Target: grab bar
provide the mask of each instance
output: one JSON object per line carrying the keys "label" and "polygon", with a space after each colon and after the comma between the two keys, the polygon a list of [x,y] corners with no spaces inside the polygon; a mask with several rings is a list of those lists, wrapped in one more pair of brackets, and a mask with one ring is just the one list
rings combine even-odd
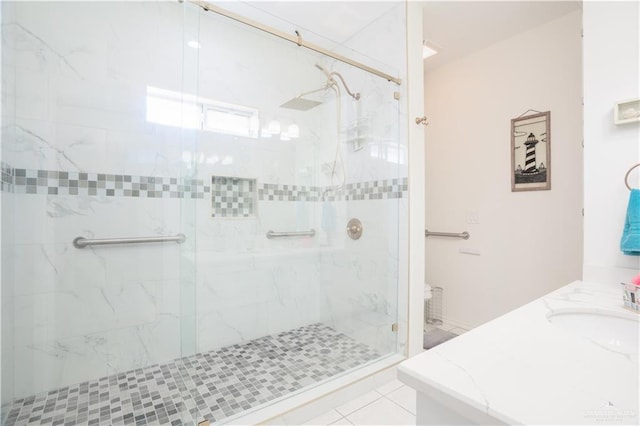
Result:
{"label": "grab bar", "polygon": [[265,234],[268,239],[278,238],[289,237],[301,237],[308,236],[312,237],[315,236],[316,232],[314,229],[308,231],[290,232],[275,232],[270,230]]}
{"label": "grab bar", "polygon": [[94,245],[130,244],[145,243],[175,242],[182,243],[186,241],[186,236],[183,234],[178,234],[174,236],[160,236],[148,237],[126,238],[96,239],[87,239],[83,237],[78,237],[73,240],[74,247],[79,249]]}
{"label": "grab bar", "polygon": [[425,231],[425,237],[434,236],[448,237],[459,238],[466,240],[470,238],[470,234],[469,233],[465,231],[461,233],[455,233],[437,232],[433,232],[426,230]]}

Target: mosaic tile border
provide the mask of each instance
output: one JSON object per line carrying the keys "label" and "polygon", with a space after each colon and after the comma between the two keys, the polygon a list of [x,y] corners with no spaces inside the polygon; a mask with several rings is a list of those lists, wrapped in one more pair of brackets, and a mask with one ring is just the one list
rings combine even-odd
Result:
{"label": "mosaic tile border", "polygon": [[328,190],[325,196],[327,201],[346,200],[369,200],[392,199],[398,199],[406,196],[408,189],[408,178],[393,178],[374,181],[362,182],[347,184],[344,189],[339,189],[334,191]]}
{"label": "mosaic tile border", "polygon": [[211,187],[207,185],[200,179],[181,179],[170,177],[162,177],[110,174],[57,171],[12,168],[2,166],[3,173],[2,178],[3,188],[18,194],[71,195],[80,195],[118,197],[162,198],[204,198],[205,194],[211,192]]}
{"label": "mosaic tile border", "polygon": [[379,358],[380,354],[373,349],[321,323],[317,323],[274,335],[161,364],[104,377],[15,400],[5,420],[5,426],[42,425],[193,425],[204,419],[219,422],[249,409],[272,401]]}
{"label": "mosaic tile border", "polygon": [[393,179],[388,179],[347,184],[343,187],[334,188],[330,187],[310,187],[291,185],[263,184],[259,186],[258,195],[258,199],[262,201],[326,201],[361,200],[396,199],[406,197],[408,189],[408,178],[395,178]]}
{"label": "mosaic tile border", "polygon": [[282,184],[273,184],[266,183],[258,185],[258,199],[261,201],[320,201],[323,190],[322,187],[312,186],[305,186]]}
{"label": "mosaic tile border", "polygon": [[[161,177],[58,171],[14,168],[2,162],[2,177],[0,182],[2,191],[20,194],[102,196],[111,197],[174,198],[209,199],[210,194],[215,217],[252,216],[251,211],[255,206],[248,199],[247,190],[256,192],[257,201],[337,201],[395,199],[407,197],[408,181],[407,177],[352,183],[339,188],[265,183],[256,184],[254,179],[213,176],[210,185],[201,179],[185,179],[173,177]],[[243,181],[253,180],[254,184],[251,189],[235,191],[236,205],[219,206],[221,210],[216,215],[215,202],[222,202],[221,198],[216,201],[212,192],[216,187],[215,178],[236,179]]]}
{"label": "mosaic tile border", "polygon": [[0,164],[2,176],[0,182],[0,190],[3,192],[14,192],[13,182],[14,180],[13,175],[14,177],[14,170],[11,166],[6,163],[2,162]]}

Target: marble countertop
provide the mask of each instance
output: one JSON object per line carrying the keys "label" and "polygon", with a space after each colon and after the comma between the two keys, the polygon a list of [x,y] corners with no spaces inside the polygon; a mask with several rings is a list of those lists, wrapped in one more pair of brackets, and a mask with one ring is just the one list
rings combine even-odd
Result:
{"label": "marble countertop", "polygon": [[614,350],[573,332],[565,330],[547,321],[549,315],[567,310],[611,311],[638,321],[638,315],[623,308],[620,286],[576,281],[517,309],[404,362],[398,368],[399,379],[422,393],[435,398],[441,397],[504,422],[514,424],[638,424],[640,407],[638,349],[627,352]]}

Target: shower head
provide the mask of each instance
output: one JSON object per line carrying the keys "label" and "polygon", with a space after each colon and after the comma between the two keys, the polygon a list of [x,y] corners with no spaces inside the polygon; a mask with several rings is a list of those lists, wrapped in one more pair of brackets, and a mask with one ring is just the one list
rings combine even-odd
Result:
{"label": "shower head", "polygon": [[313,100],[305,99],[299,96],[286,102],[280,106],[281,108],[294,109],[292,110],[306,111],[317,106],[323,102]]}
{"label": "shower head", "polygon": [[306,111],[323,103],[315,100],[305,99],[304,96],[321,91],[325,91],[330,88],[338,89],[338,84],[333,77],[334,75],[339,78],[348,94],[355,100],[360,100],[360,93],[352,93],[346,83],[342,75],[336,72],[330,72],[319,64],[315,64],[315,67],[324,73],[327,79],[327,80],[322,88],[303,93],[279,106],[285,108],[303,111]]}
{"label": "shower head", "polygon": [[304,96],[323,91],[327,90],[328,86],[326,85],[321,88],[305,92],[290,100],[281,105],[280,107],[302,111],[306,111],[319,105],[323,102],[320,101],[307,99]]}

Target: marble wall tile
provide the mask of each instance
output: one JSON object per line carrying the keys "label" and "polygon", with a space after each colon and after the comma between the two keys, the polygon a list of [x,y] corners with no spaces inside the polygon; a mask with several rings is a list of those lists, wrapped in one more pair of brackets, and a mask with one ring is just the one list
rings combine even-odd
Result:
{"label": "marble wall tile", "polygon": [[15,297],[15,310],[14,317],[16,333],[29,333],[34,341],[45,341],[58,338],[73,337],[146,322],[154,319],[156,315],[156,307],[153,297],[147,293],[147,289],[139,285],[132,285],[117,289],[91,288],[60,292],[41,293]]}
{"label": "marble wall tile", "polygon": [[15,112],[17,117],[33,120],[47,120],[50,116],[49,79],[48,74],[41,72],[25,70],[21,70],[15,77],[15,87],[16,99]]}
{"label": "marble wall tile", "polygon": [[70,125],[83,126],[113,130],[145,133],[151,126],[146,120],[146,105],[147,87],[143,85],[133,85],[109,80],[98,83],[84,80],[79,81],[62,77],[57,77],[55,83],[55,92],[50,95],[57,105],[53,112],[56,122]]}
{"label": "marble wall tile", "polygon": [[320,322],[325,322],[326,316],[322,308],[325,301],[322,297],[322,292],[318,286],[314,286],[308,289],[303,297],[296,297],[289,299],[284,302],[278,301],[272,301],[268,302],[266,308],[267,310],[269,334],[277,333],[289,330],[298,326],[312,324]]}
{"label": "marble wall tile", "polygon": [[181,287],[180,280],[163,280],[159,281],[151,281],[145,282],[145,285],[154,287],[152,294],[154,295],[156,302],[156,312],[159,317],[166,315],[173,316],[179,316],[183,310],[181,306],[182,289]]}
{"label": "marble wall tile", "polygon": [[183,159],[184,145],[189,138],[179,133],[181,129],[158,125],[148,126],[147,132],[141,132],[109,130],[107,134],[106,146],[109,150],[105,154],[106,164],[117,166],[110,173],[135,174],[153,176],[181,176],[185,174]]}
{"label": "marble wall tile", "polygon": [[[396,322],[398,299],[398,244],[397,225],[391,225],[397,216],[398,204],[397,200],[336,202],[338,214],[344,218],[357,217],[361,219],[364,225],[364,233],[362,239],[355,241],[349,240],[344,234],[338,233],[332,236],[333,247],[342,247],[333,251],[323,252],[320,257],[321,283],[327,299],[326,308],[333,326],[345,334],[382,349],[388,349],[395,346],[396,333],[389,333],[391,324]],[[371,321],[371,318],[385,319],[387,324]],[[376,203],[373,210],[371,203]]]}
{"label": "marble wall tile", "polygon": [[32,342],[28,332],[20,333],[20,337],[16,339],[16,358],[14,374],[20,379],[16,381],[16,397],[27,396],[33,393],[55,388],[63,384],[70,384],[115,373],[148,366],[155,363],[164,362],[181,356],[179,337],[180,319],[174,315],[161,315],[158,320],[130,327],[117,328],[98,333],[93,333],[74,337]]}
{"label": "marble wall tile", "polygon": [[[167,244],[147,245],[147,247],[130,245],[119,250],[114,250],[105,256],[107,272],[107,281],[111,284],[126,282],[133,280],[155,281],[164,280],[177,280],[180,276],[180,246],[177,244],[165,243]],[[94,252],[99,252],[95,248]]]}
{"label": "marble wall tile", "polygon": [[63,339],[34,342],[30,339],[30,333],[26,330],[20,330],[15,339],[14,387],[15,397],[23,397],[31,395],[35,392],[58,388],[63,384],[79,383],[90,377],[101,377],[107,374],[107,342],[103,335],[99,334],[86,335]]}
{"label": "marble wall tile", "polygon": [[14,357],[13,350],[15,321],[14,297],[15,267],[15,253],[13,249],[15,238],[14,228],[12,224],[16,220],[13,207],[16,195],[5,191],[0,193],[1,223],[2,228],[1,257],[2,266],[0,269],[2,286],[0,290],[0,343],[2,352],[0,368],[2,369],[2,381],[1,386],[2,404],[14,398]]}
{"label": "marble wall tile", "polygon": [[106,332],[105,337],[108,345],[107,364],[109,374],[145,367],[157,363],[164,362],[181,357],[180,344],[180,319],[178,315],[163,314],[154,321],[145,323],[130,327],[115,328]]}
{"label": "marble wall tile", "polygon": [[[14,333],[19,337],[15,343],[16,373],[28,370],[30,362],[38,362],[43,371],[50,369],[61,370],[59,375],[46,375],[47,380],[29,382],[29,375],[24,376],[27,383],[23,383],[15,390],[23,395],[103,375],[105,367],[111,373],[144,366],[157,362],[166,361],[180,356],[180,287],[177,281],[135,282],[120,286],[111,285],[104,288],[90,288],[61,293],[47,293],[15,297],[14,304],[16,309]],[[71,371],[76,363],[80,371]]]}
{"label": "marble wall tile", "polygon": [[256,304],[220,309],[199,315],[197,321],[197,347],[199,352],[247,341],[269,334],[267,311],[265,304]]}
{"label": "marble wall tile", "polygon": [[[151,199],[84,196],[49,196],[31,195],[20,200],[25,199],[25,207],[43,202],[35,199],[41,196],[46,204],[44,209],[37,210],[33,215],[35,226],[39,226],[38,221],[43,222],[42,229],[33,237],[38,241],[53,241],[57,243],[68,243],[78,236],[89,238],[110,238],[130,236],[143,236],[177,234],[180,230],[180,201],[173,199]],[[111,253],[103,247],[97,248],[91,248],[97,255]],[[177,246],[168,244],[160,247],[169,248]],[[149,246],[134,246],[134,250]],[[30,223],[23,223],[23,227],[28,227]],[[28,235],[28,230],[24,230],[23,235]]]}
{"label": "marble wall tile", "polygon": [[93,255],[93,251],[80,253],[70,244],[16,244],[13,249],[15,254],[15,285],[14,292],[16,296],[24,296],[45,293],[71,291],[79,288],[96,287],[103,287],[106,283],[106,266],[103,258]]}
{"label": "marble wall tile", "polygon": [[[1,396],[3,405],[8,401],[13,399],[15,394],[14,385],[15,378],[14,369],[14,332],[13,316],[14,308],[13,298],[3,296],[0,301],[1,305],[1,318],[2,326],[0,343],[2,346],[2,355],[0,363],[2,370]],[[5,411],[3,406],[2,412]]]}
{"label": "marble wall tile", "polygon": [[[13,247],[15,240],[14,224],[16,215],[14,208],[15,194],[8,192],[3,179],[2,190],[0,194],[1,257],[0,278],[2,284],[0,290],[0,346],[2,350],[0,361],[1,376],[0,391],[2,410],[1,415],[5,413],[6,403],[14,398],[14,356],[13,352],[14,336],[14,306],[13,302],[14,276],[14,261],[15,257]],[[1,139],[0,154],[4,168],[12,159],[4,145],[15,138],[15,108],[16,82],[15,53],[12,47],[4,43],[0,50],[2,67],[1,74],[0,139]],[[14,20],[15,12],[15,4],[4,2],[0,4],[2,23]],[[2,38],[4,41],[8,28],[2,24]]]}
{"label": "marble wall tile", "polygon": [[211,311],[248,305],[256,305],[271,300],[275,277],[268,268],[257,268],[255,269],[246,269],[228,273],[220,272],[212,274],[199,278],[198,295],[198,312],[206,313]]}
{"label": "marble wall tile", "polygon": [[[227,261],[212,262],[211,266],[217,273],[207,274],[207,265],[198,269],[197,304],[199,336],[207,335],[203,340],[199,339],[199,351],[222,347],[234,336],[255,336],[255,322],[240,319],[232,312],[234,307],[242,310],[249,309],[265,311],[258,329],[274,333],[294,328],[300,323],[309,324],[318,321],[321,291],[318,286],[319,271],[317,265],[317,257],[314,251],[300,252],[291,252],[254,254],[249,256],[237,254]],[[227,263],[226,269],[222,270],[216,267],[217,263]],[[229,267],[229,262],[238,265]],[[213,325],[211,318],[217,323]]]}
{"label": "marble wall tile", "polygon": [[52,169],[64,167],[71,167],[72,163],[67,160],[62,153],[60,160],[64,160],[65,164],[58,164],[58,159],[57,155],[59,152],[53,144],[54,125],[46,121],[22,119],[16,119],[14,134],[15,138],[3,148],[12,155],[13,167],[20,167],[23,165],[30,165],[35,169],[48,167]]}

